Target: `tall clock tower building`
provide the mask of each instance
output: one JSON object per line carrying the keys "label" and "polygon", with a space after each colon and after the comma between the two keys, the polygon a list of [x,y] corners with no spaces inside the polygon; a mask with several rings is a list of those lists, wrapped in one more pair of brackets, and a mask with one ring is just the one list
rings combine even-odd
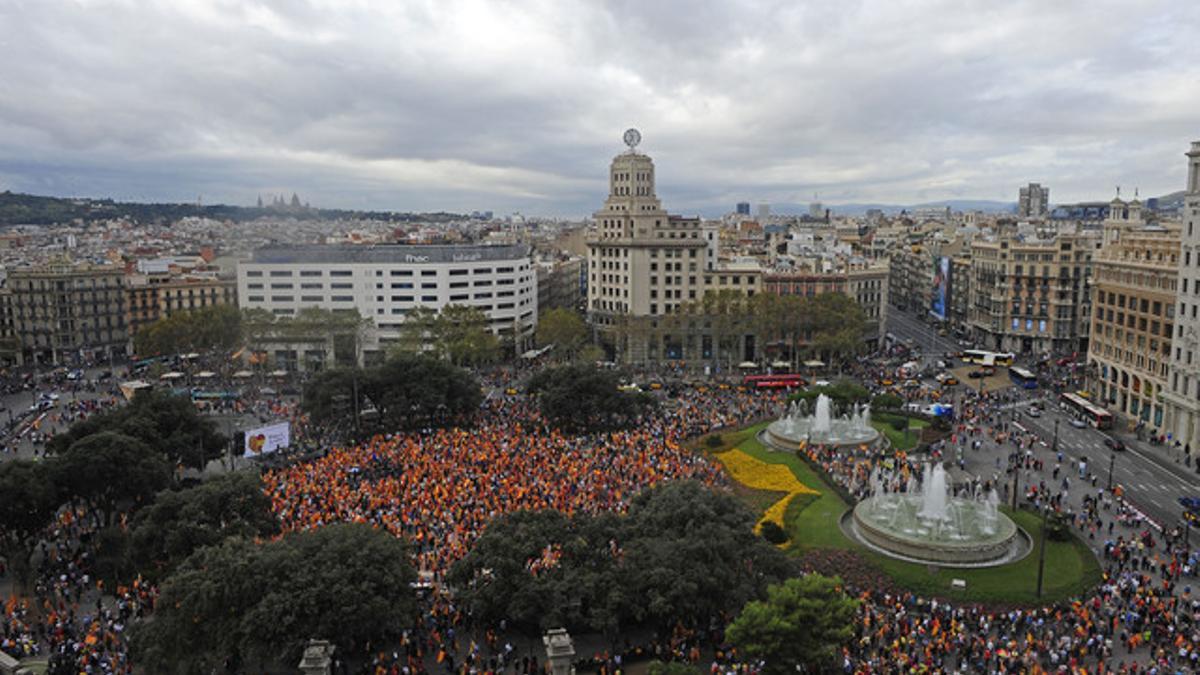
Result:
{"label": "tall clock tower building", "polygon": [[1175,310],[1175,331],[1168,386],[1163,393],[1168,415],[1167,428],[1173,434],[1172,442],[1177,441],[1196,457],[1200,457],[1200,363],[1200,141],[1195,141],[1186,155],[1189,161],[1188,179],[1184,205],[1181,238],[1181,249]]}
{"label": "tall clock tower building", "polygon": [[656,194],[654,164],[651,158],[636,149],[641,134],[631,128],[624,136],[629,149],[613,158],[609,171],[609,193],[601,209],[594,214],[594,229],[587,242],[588,316],[603,342],[611,347],[618,358],[628,361],[677,357],[682,350],[682,335],[674,339],[658,330],[666,317],[702,295],[708,243],[703,235],[699,218],[685,218],[667,214]]}

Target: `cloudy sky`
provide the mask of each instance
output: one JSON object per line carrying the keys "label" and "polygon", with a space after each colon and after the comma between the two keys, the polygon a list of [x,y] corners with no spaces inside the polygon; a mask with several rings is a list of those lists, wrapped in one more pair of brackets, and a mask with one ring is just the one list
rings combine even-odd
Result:
{"label": "cloudy sky", "polygon": [[637,126],[658,168],[659,194],[673,212],[713,211],[743,199],[755,202],[869,202],[911,203],[960,198],[1015,200],[1018,185],[1034,180],[1050,185],[1052,202],[1110,198],[1116,184],[1153,196],[1183,188],[1187,143],[1200,137],[1200,4],[1193,0],[873,0],[704,2],[700,0],[531,1],[367,0],[0,0],[0,190],[152,200],[252,203],[258,194],[293,193],[320,206],[406,210],[483,210],[571,216],[593,212],[604,198],[607,163],[620,149],[623,129]]}

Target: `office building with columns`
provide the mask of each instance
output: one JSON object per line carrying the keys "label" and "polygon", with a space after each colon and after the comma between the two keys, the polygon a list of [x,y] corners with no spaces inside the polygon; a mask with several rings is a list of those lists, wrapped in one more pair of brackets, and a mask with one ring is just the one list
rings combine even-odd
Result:
{"label": "office building with columns", "polygon": [[1165,429],[1164,403],[1161,394],[1166,387],[1172,348],[1173,322],[1180,246],[1180,228],[1177,222],[1147,223],[1141,203],[1135,199],[1130,203],[1113,200],[1103,227],[1103,244],[1093,257],[1092,321],[1087,361],[1088,386],[1099,402],[1117,416],[1117,422],[1155,436]]}
{"label": "office building with columns", "polygon": [[1188,159],[1187,185],[1183,211],[1177,293],[1174,302],[1175,324],[1168,385],[1162,393],[1167,413],[1167,426],[1173,443],[1177,442],[1191,452],[1200,451],[1200,141],[1195,141],[1186,155]]}

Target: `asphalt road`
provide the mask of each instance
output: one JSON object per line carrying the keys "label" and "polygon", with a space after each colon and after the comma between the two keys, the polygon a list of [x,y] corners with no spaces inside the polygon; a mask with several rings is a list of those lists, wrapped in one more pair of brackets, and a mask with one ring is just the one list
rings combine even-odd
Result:
{"label": "asphalt road", "polygon": [[[1058,449],[1064,456],[1062,475],[1070,475],[1073,489],[1082,489],[1077,473],[1071,474],[1071,459],[1088,461],[1088,472],[1099,476],[1098,488],[1107,487],[1110,461],[1113,484],[1123,486],[1128,500],[1160,524],[1170,526],[1181,521],[1182,511],[1177,500],[1183,496],[1200,496],[1200,477],[1195,470],[1160,456],[1154,457],[1136,447],[1113,453],[1104,444],[1106,435],[1090,426],[1082,429],[1071,426],[1069,414],[1060,409],[1051,392],[1040,417],[1034,418],[1026,414],[1034,400],[1045,394],[1040,390],[1014,390],[1019,400],[1004,407],[1016,412],[1015,421],[1024,428],[1036,433],[1044,443],[1035,453],[1050,467],[1057,460],[1051,449],[1054,443],[1056,420],[1058,429]],[[911,315],[891,308],[888,319],[888,331],[902,339],[913,339],[920,348],[926,363],[936,362],[944,352],[962,350],[953,339],[937,335],[936,329]],[[973,466],[970,452],[966,456],[967,470],[980,475],[992,475],[995,466]],[[994,390],[989,382],[989,392]]]}

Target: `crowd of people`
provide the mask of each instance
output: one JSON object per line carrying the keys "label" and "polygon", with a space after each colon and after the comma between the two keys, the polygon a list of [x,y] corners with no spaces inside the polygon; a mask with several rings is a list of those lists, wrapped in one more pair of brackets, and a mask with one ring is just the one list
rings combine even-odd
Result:
{"label": "crowd of people", "polygon": [[[378,675],[432,671],[535,673],[541,669],[532,651],[515,649],[501,626],[478,626],[440,585],[449,567],[466,553],[492,518],[517,509],[553,508],[566,512],[622,511],[639,490],[664,480],[689,479],[723,485],[721,468],[686,447],[689,441],[723,428],[741,426],[777,415],[784,405],[781,395],[714,386],[685,388],[631,430],[572,437],[550,427],[521,395],[489,397],[471,429],[435,429],[376,437],[359,445],[329,448],[321,457],[264,472],[264,488],[285,531],[308,529],[335,522],[364,522],[410,540],[416,565],[437,588],[400,645],[372,651],[361,670]],[[870,574],[849,573],[862,562],[846,551],[830,556],[832,571],[846,571],[848,588],[860,601],[853,640],[841,649],[842,670],[849,673],[967,672],[1187,672],[1200,667],[1200,600],[1190,589],[1198,561],[1174,533],[1151,535],[1122,496],[1096,486],[1090,467],[1066,466],[1036,434],[1013,424],[1003,408],[1014,401],[1011,393],[971,393],[956,400],[958,418],[942,446],[944,453],[994,452],[999,463],[974,489],[1007,489],[1011,472],[1023,472],[1025,504],[1059,512],[1099,551],[1103,572],[1102,585],[1077,601],[1042,607],[999,609],[919,597]],[[0,650],[15,656],[47,654],[79,664],[82,672],[130,672],[123,632],[130,622],[152,610],[157,590],[144,583],[106,590],[97,580],[94,556],[101,517],[80,507],[70,507],[47,529],[35,556],[34,592],[29,598],[8,597],[0,623]],[[580,665],[607,673],[621,672],[628,658],[656,658],[701,664],[715,673],[752,672],[759,668],[725,643],[717,624],[703,628],[680,626],[669,635],[634,642],[618,653],[600,652],[583,657]],[[863,496],[872,475],[881,476],[889,490],[902,490],[921,473],[917,458],[863,448],[843,450],[813,445],[805,449],[809,462],[852,498]],[[302,419],[292,403],[270,399],[247,404],[253,414]],[[504,389],[516,379],[513,372],[491,374],[488,386]]]}

